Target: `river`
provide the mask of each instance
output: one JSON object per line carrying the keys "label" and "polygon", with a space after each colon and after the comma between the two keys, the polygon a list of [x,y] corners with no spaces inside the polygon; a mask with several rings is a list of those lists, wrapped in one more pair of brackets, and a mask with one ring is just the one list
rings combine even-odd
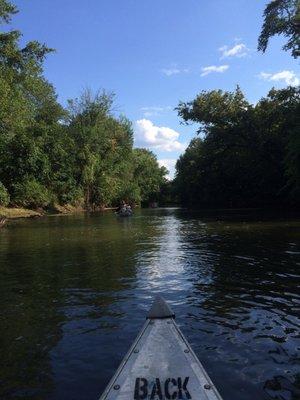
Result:
{"label": "river", "polygon": [[226,211],[197,213],[171,209],[137,210],[132,218],[117,218],[112,212],[48,217],[37,220],[21,220],[0,230],[0,340],[1,344],[0,399],[71,400],[98,399],[142,325],[154,295],[162,294],[176,313],[177,322],[225,400],[281,399],[288,400],[300,399],[300,316],[299,312],[300,298],[300,218],[259,213],[255,211]]}

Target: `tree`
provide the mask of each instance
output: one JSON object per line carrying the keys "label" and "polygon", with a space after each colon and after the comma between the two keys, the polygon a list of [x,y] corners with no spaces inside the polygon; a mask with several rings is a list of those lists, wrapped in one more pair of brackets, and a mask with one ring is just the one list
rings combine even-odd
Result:
{"label": "tree", "polygon": [[281,90],[272,89],[266,98],[262,98],[256,106],[249,105],[238,87],[234,93],[220,91],[202,92],[191,102],[178,104],[178,112],[185,122],[196,122],[200,123],[199,131],[204,135],[202,139],[193,139],[186,151],[177,162],[175,185],[181,198],[182,202],[196,205],[215,206],[251,206],[277,204],[290,201],[295,201],[299,193],[299,152],[298,141],[300,128],[299,119],[300,93],[298,88],[289,87]]}
{"label": "tree", "polygon": [[0,23],[2,22],[9,23],[12,15],[17,13],[18,12],[16,6],[15,6],[8,1],[6,0],[0,0]]}
{"label": "tree", "polygon": [[164,184],[166,180],[165,176],[168,172],[166,168],[162,166],[161,168],[159,165],[156,157],[151,151],[142,148],[134,149],[134,173],[133,178],[135,183],[136,182],[140,190],[140,200],[144,203],[157,200],[160,192],[160,187]]}
{"label": "tree", "polygon": [[299,57],[300,53],[300,4],[299,0],[272,0],[267,5],[264,11],[264,21],[258,41],[258,50],[265,52],[268,46],[269,40],[273,35],[284,35],[288,39],[286,44],[283,47],[284,50],[291,50],[292,56],[295,58]]}
{"label": "tree", "polygon": [[[14,202],[15,187],[23,187],[29,182],[35,181],[42,185],[46,185],[50,182],[51,168],[48,155],[51,149],[45,149],[48,136],[59,127],[59,121],[65,113],[62,108],[57,102],[57,97],[53,88],[43,76],[43,62],[47,54],[53,50],[36,41],[32,41],[21,47],[19,43],[21,35],[19,31],[0,32],[0,162],[0,179],[10,193],[12,202]],[[9,22],[12,15],[17,12],[17,8],[5,0],[0,0],[0,20],[5,23]],[[29,185],[28,190],[33,186]]]}
{"label": "tree", "polygon": [[[28,207],[48,207],[58,203],[62,205],[69,203],[76,205],[84,205],[88,210],[118,203],[123,197],[134,203],[147,200],[158,193],[166,172],[164,168],[160,168],[154,155],[146,151],[133,150],[133,132],[131,122],[123,116],[115,116],[113,111],[114,94],[103,91],[94,94],[89,90],[85,90],[79,98],[70,101],[67,111],[57,101],[57,96],[53,87],[43,76],[43,62],[52,49],[36,41],[27,42],[24,47],[20,45],[21,32],[14,30],[0,33],[0,204],[22,205]],[[0,0],[0,23],[9,23],[12,16],[19,10],[7,0]]]}
{"label": "tree", "polygon": [[10,198],[9,194],[7,190],[4,185],[0,182],[0,206],[7,206],[9,204]]}
{"label": "tree", "polygon": [[203,140],[200,138],[193,138],[182,156],[180,156],[176,164],[176,172],[177,170],[176,178],[174,182],[175,190],[178,194],[182,204],[190,204],[205,203],[205,192],[207,187],[204,181],[206,177],[203,170]]}
{"label": "tree", "polygon": [[87,89],[80,98],[69,102],[70,116],[68,128],[69,135],[73,138],[77,151],[76,162],[77,170],[76,175],[76,179],[78,183],[83,189],[86,207],[91,208],[108,204],[115,200],[118,196],[120,191],[123,186],[122,181],[128,178],[128,171],[131,160],[131,156],[133,140],[133,135],[131,125],[128,120],[123,117],[119,118],[115,118],[112,114],[111,109],[113,102],[114,95],[103,92],[99,92],[94,95]]}

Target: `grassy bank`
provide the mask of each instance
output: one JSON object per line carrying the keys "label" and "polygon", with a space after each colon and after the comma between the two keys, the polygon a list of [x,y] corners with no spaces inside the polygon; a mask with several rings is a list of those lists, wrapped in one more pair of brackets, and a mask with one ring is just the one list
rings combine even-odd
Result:
{"label": "grassy bank", "polygon": [[[89,211],[80,206],[73,206],[68,204],[63,206],[59,205],[54,206],[50,209],[46,210],[40,209],[42,210],[33,210],[24,208],[14,207],[4,207],[0,206],[0,218],[12,219],[27,218],[32,218],[41,217],[45,215],[55,215],[59,214],[63,215],[72,214]],[[113,210],[117,207],[103,207],[93,211],[106,211]]]}
{"label": "grassy bank", "polygon": [[41,217],[43,214],[40,212],[28,209],[22,208],[12,208],[0,207],[0,217],[3,217],[9,219],[28,218]]}

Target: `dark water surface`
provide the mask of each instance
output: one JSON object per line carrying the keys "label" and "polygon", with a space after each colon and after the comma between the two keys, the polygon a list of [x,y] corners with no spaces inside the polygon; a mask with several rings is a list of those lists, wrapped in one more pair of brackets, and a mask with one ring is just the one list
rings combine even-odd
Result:
{"label": "dark water surface", "polygon": [[70,400],[97,399],[108,382],[142,325],[153,295],[160,293],[169,301],[177,316],[177,322],[207,370],[225,400],[300,399],[300,285],[299,219],[257,215],[256,212],[222,212],[203,215],[172,209],[137,211],[132,219],[117,219],[112,213],[55,217],[31,221],[25,219],[0,230],[0,342],[1,346],[0,399],[61,399]]}

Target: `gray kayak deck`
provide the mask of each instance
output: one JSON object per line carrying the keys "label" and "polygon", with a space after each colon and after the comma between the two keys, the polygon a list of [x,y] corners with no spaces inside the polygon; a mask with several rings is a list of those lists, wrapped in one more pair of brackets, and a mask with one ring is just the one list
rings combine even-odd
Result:
{"label": "gray kayak deck", "polygon": [[223,400],[187,341],[174,321],[174,314],[162,299],[158,298],[154,304],[141,331],[99,400],[127,400],[131,399],[138,400],[190,399],[205,400]]}

